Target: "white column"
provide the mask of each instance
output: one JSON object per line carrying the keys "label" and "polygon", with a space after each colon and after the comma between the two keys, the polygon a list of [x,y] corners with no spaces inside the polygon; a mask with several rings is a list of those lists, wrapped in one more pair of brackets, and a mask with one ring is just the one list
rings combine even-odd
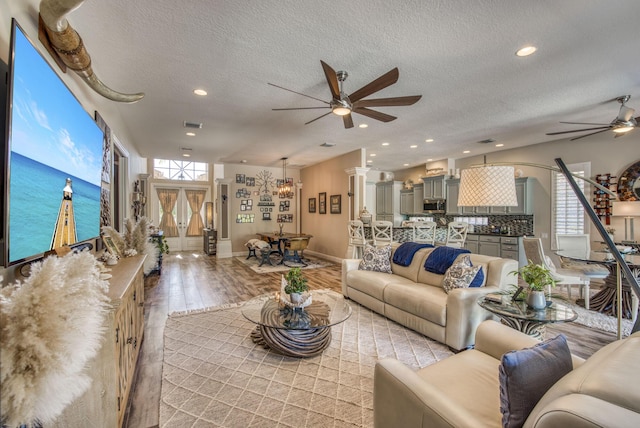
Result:
{"label": "white column", "polygon": [[354,167],[352,168],[345,169],[345,173],[347,173],[350,178],[349,182],[351,183],[351,177],[353,177],[353,189],[349,189],[349,205],[348,205],[350,220],[358,219],[361,210],[366,204],[366,175],[370,168],[360,167]]}
{"label": "white column", "polygon": [[219,258],[228,258],[232,257],[232,246],[230,234],[231,226],[230,228],[231,215],[229,199],[230,197],[230,185],[232,181],[229,177],[222,179],[216,179],[218,199],[216,199],[217,221],[217,235],[216,257]]}

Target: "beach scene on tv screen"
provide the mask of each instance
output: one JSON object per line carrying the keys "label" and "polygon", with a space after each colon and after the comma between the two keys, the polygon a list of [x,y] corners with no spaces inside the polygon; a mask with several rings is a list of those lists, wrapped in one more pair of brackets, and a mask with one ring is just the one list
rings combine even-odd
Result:
{"label": "beach scene on tv screen", "polygon": [[53,236],[63,199],[65,187],[70,179],[75,227],[78,242],[99,236],[100,227],[100,195],[103,133],[93,120],[21,32],[16,30],[13,81],[13,97],[10,142],[9,217],[9,261],[20,260],[50,250]]}

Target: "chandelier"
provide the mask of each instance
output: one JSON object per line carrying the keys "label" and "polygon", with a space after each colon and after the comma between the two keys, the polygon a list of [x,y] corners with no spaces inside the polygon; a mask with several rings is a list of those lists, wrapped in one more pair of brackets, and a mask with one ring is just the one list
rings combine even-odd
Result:
{"label": "chandelier", "polygon": [[287,158],[283,156],[282,160],[283,164],[283,176],[282,183],[278,187],[278,194],[279,198],[293,198],[294,193],[293,192],[291,184],[287,181],[286,172],[286,164]]}

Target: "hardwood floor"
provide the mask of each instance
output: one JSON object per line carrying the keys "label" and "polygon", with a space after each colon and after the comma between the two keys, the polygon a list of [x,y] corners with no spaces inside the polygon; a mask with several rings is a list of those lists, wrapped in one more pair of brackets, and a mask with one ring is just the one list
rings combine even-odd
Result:
{"label": "hardwood floor", "polygon": [[[124,426],[134,428],[158,427],[163,354],[163,337],[165,321],[169,313],[194,310],[231,303],[241,302],[262,294],[279,290],[281,273],[258,274],[234,258],[220,259],[197,252],[174,252],[164,257],[162,276],[154,275],[145,278],[145,330],[136,377],[133,387]],[[551,325],[547,329],[547,337],[562,333],[567,336],[571,350],[576,355],[586,358],[604,345],[615,340],[615,334],[590,329],[574,323]],[[306,271],[311,289],[330,289],[341,293],[341,267],[337,263],[329,267]]]}

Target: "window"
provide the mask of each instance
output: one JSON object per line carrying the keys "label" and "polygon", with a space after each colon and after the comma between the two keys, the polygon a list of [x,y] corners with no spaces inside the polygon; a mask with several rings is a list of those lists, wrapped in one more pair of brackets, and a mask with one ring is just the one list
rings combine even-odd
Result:
{"label": "window", "polygon": [[208,181],[208,164],[199,162],[167,160],[159,159],[154,159],[154,178],[157,179],[176,180],[193,181]]}
{"label": "window", "polygon": [[[552,237],[558,234],[577,234],[588,233],[585,226],[585,213],[581,204],[570,185],[562,173],[556,172],[552,172]],[[567,165],[569,171],[580,176],[586,177],[590,177],[590,162],[585,163],[571,164]],[[576,183],[583,193],[589,192],[589,184],[582,180],[576,179]],[[552,247],[555,248],[555,239],[552,239]]]}

